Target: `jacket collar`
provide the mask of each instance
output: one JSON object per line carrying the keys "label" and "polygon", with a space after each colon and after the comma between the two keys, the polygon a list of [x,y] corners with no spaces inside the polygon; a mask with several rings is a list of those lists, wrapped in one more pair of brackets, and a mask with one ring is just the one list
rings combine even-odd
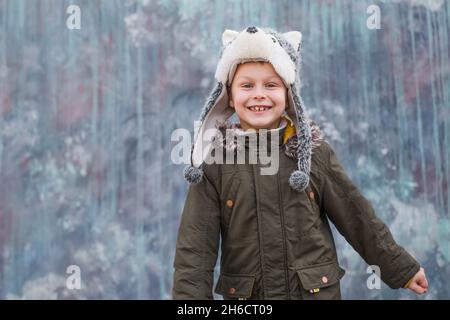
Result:
{"label": "jacket collar", "polygon": [[[253,130],[251,131],[244,131],[239,123],[228,120],[222,122],[216,122],[216,129],[218,129],[216,136],[214,137],[213,144],[217,147],[224,148],[228,151],[237,150],[242,150],[243,146],[247,147],[248,138],[241,139],[237,139],[234,137],[245,136],[252,136],[259,141],[259,134]],[[278,133],[277,137],[279,140],[279,146],[283,146],[285,154],[292,159],[298,159],[297,154],[297,150],[299,146],[296,131],[292,121],[287,115],[283,115],[279,127],[275,129],[267,130],[267,143],[269,144],[272,138]],[[314,150],[324,139],[323,133],[317,124],[312,120],[308,118],[308,123],[311,129],[312,143],[312,149]],[[244,146],[241,141],[246,141]]]}

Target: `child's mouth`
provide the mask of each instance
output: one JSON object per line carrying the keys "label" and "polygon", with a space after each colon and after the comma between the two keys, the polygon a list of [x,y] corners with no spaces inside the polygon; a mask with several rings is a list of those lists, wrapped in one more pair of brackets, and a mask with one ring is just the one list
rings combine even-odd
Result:
{"label": "child's mouth", "polygon": [[273,106],[256,105],[254,106],[250,106],[246,108],[253,112],[259,114],[261,114],[273,108],[271,107]]}

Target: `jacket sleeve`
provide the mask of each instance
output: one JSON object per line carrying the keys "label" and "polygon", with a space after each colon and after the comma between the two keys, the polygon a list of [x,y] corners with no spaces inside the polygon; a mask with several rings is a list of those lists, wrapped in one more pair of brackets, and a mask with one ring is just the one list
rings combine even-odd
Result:
{"label": "jacket sleeve", "polygon": [[196,185],[190,185],[181,218],[178,233],[174,263],[174,270],[172,294],[172,299],[213,299],[212,293],[214,270],[216,264],[220,237],[220,202],[218,193],[213,184],[205,173],[201,181]]}
{"label": "jacket sleeve", "polygon": [[322,205],[327,215],[339,231],[349,243],[369,265],[376,265],[380,268],[381,278],[388,286],[394,289],[403,287],[420,269],[419,263],[402,247],[397,244],[388,228],[375,214],[371,204],[359,191],[347,175],[344,169],[338,160],[335,153],[329,144],[325,143],[324,165],[326,172],[324,176],[322,188]]}

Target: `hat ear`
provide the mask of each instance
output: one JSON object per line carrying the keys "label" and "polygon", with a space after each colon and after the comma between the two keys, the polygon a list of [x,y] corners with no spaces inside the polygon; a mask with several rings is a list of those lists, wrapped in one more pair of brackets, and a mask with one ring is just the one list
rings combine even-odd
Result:
{"label": "hat ear", "polygon": [[222,42],[223,46],[225,46],[233,40],[239,33],[239,32],[233,30],[227,29],[223,32],[222,37]]}
{"label": "hat ear", "polygon": [[291,45],[295,50],[298,50],[302,40],[302,36],[301,32],[297,31],[292,31],[284,33],[282,35]]}

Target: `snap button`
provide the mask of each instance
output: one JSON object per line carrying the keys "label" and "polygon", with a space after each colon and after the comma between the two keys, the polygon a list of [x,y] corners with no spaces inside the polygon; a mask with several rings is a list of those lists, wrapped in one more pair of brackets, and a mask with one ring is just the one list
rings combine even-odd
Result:
{"label": "snap button", "polygon": [[229,294],[234,294],[236,291],[237,290],[233,287],[229,289]]}
{"label": "snap button", "polygon": [[311,191],[309,194],[310,198],[313,199],[314,199],[314,192]]}
{"label": "snap button", "polygon": [[327,282],[328,284],[328,278],[325,276],[322,277],[322,282],[326,284]]}
{"label": "snap button", "polygon": [[226,204],[230,209],[233,205],[233,201],[230,199],[226,201]]}

